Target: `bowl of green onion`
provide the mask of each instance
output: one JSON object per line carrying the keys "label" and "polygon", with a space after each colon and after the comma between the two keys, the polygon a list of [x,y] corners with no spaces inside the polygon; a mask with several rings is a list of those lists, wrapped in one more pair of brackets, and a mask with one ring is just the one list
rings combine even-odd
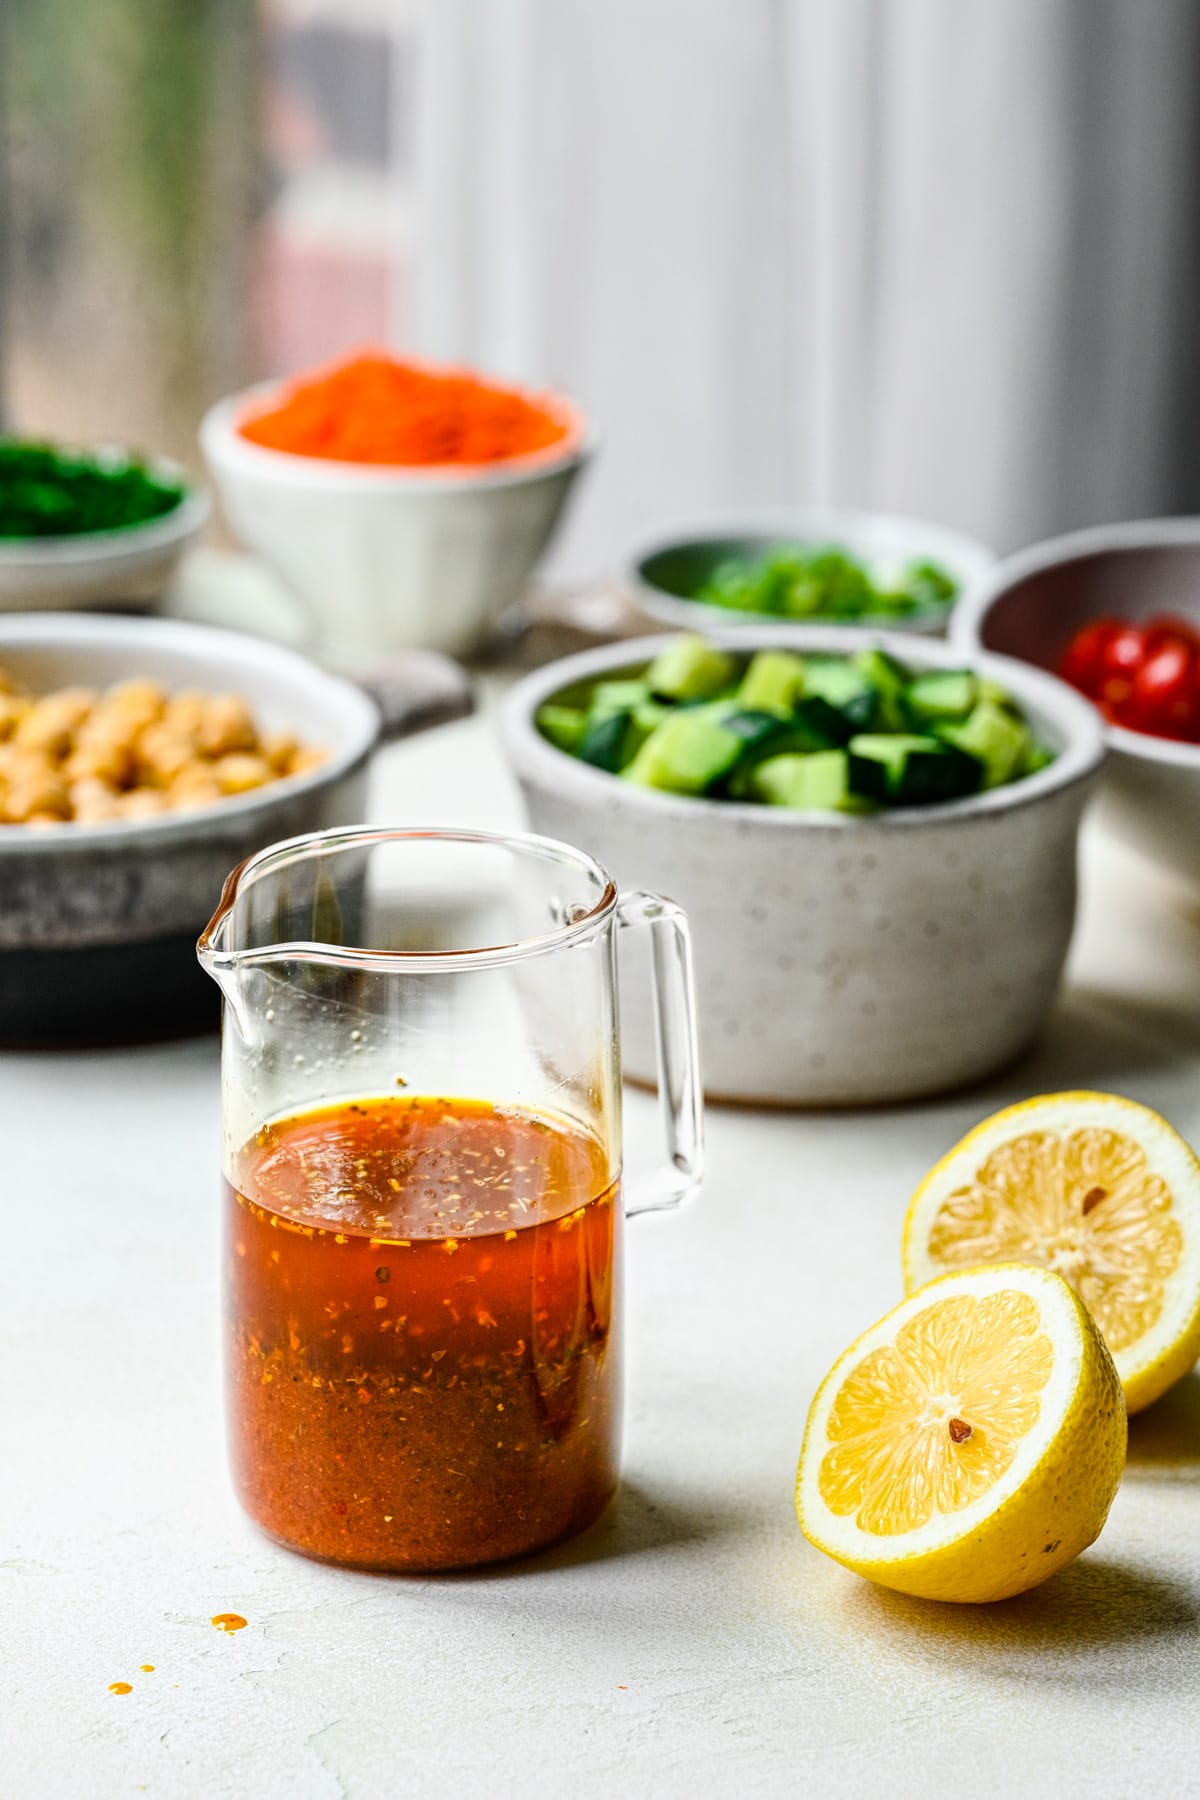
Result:
{"label": "bowl of green onion", "polygon": [[114,445],[80,448],[31,439],[0,437],[0,611],[76,610],[95,607],[145,611],[161,597],[183,553],[202,530],[209,513],[209,500],[180,466],[165,459],[142,457]]}
{"label": "bowl of green onion", "polygon": [[674,532],[636,551],[629,562],[628,582],[635,605],[648,617],[679,629],[704,631],[739,624],[816,623],[942,635],[956,600],[990,571],[996,561],[992,552],[973,539],[940,526],[876,513],[810,509],[789,515]]}

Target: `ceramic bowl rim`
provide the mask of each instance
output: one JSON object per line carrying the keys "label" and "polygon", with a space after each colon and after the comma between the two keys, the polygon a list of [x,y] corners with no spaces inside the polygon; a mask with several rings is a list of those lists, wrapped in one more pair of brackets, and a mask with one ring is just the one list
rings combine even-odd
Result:
{"label": "ceramic bowl rim", "polygon": [[[1098,714],[1086,700],[1058,678],[1015,659],[976,651],[969,658],[971,667],[1007,686],[1022,703],[1043,714],[1063,737],[1063,747],[1051,764],[1022,781],[950,802],[857,816],[795,811],[749,803],[676,796],[634,786],[580,762],[543,739],[534,722],[535,710],[555,693],[577,681],[642,665],[679,635],[670,633],[588,649],[553,662],[521,679],[505,698],[500,718],[502,735],[519,779],[533,774],[546,786],[564,793],[581,805],[602,807],[606,796],[651,818],[727,820],[731,829],[869,835],[895,831],[935,830],[962,821],[1011,814],[1096,777],[1106,752]],[[708,635],[710,641],[734,651],[773,647],[846,654],[875,646],[903,661],[934,667],[962,666],[963,647],[911,635],[870,632],[855,627],[795,625],[790,627],[747,626]]]}
{"label": "ceramic bowl rim", "polygon": [[[850,629],[911,633],[946,625],[956,604],[987,576],[998,560],[995,553],[980,540],[936,522],[859,508],[809,506],[792,508],[748,508],[689,526],[686,522],[640,540],[625,556],[624,579],[638,607],[649,617],[681,629],[734,629],[737,623],[772,625],[837,625]],[[954,600],[901,617],[878,613],[847,621],[816,617],[809,621],[785,621],[766,613],[737,613],[666,592],[645,577],[644,568],[651,559],[682,547],[737,538],[761,540],[763,547],[782,539],[809,540],[841,538],[855,554],[855,538],[865,532],[881,530],[928,543],[928,554],[961,570],[961,585]]]}
{"label": "ceramic bowl rim", "polygon": [[[982,628],[994,605],[1003,595],[1032,576],[1086,557],[1120,551],[1200,547],[1200,514],[1116,523],[1082,529],[1039,542],[1003,560],[956,606],[950,628],[950,640],[971,654],[992,655],[982,645]],[[1200,745],[1135,732],[1111,723],[1097,712],[1103,735],[1114,750],[1140,761],[1181,770],[1200,770]],[[1041,667],[1014,656],[1007,659],[1037,670]]]}
{"label": "ceramic bowl rim", "polygon": [[0,663],[7,649],[19,647],[52,651],[58,647],[85,647],[103,638],[115,644],[128,643],[132,659],[152,638],[165,649],[203,650],[228,660],[231,685],[240,670],[252,664],[280,678],[279,687],[301,697],[305,691],[322,691],[335,701],[344,718],[344,741],[316,768],[204,806],[146,818],[88,823],[65,822],[56,827],[13,824],[0,826],[0,858],[14,854],[73,854],[202,838],[270,809],[280,801],[320,791],[356,770],[379,740],[382,720],[375,702],[356,684],[325,670],[290,648],[232,630],[181,620],[84,614],[35,612],[0,615]]}
{"label": "ceramic bowl rim", "polygon": [[[489,464],[459,465],[377,465],[298,455],[260,445],[242,436],[236,425],[251,401],[282,391],[286,382],[268,381],[242,389],[216,402],[202,417],[198,434],[203,453],[214,473],[254,476],[282,487],[359,494],[400,494],[426,497],[487,491],[537,482],[576,470],[594,456],[598,445],[595,432],[581,408],[567,396],[556,393],[538,396],[543,401],[552,400],[568,417],[572,427],[563,446],[552,444],[532,453]],[[505,383],[511,390],[532,395],[532,390]]]}

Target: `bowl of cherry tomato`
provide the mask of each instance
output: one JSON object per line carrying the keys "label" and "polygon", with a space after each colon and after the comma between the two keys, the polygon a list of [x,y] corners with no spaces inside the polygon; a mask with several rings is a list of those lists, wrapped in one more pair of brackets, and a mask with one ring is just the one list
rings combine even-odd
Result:
{"label": "bowl of cherry tomato", "polygon": [[1053,672],[1090,698],[1104,716],[1109,752],[1105,788],[1107,817],[1117,834],[1165,868],[1200,888],[1200,833],[1193,824],[1200,812],[1200,517],[1143,521],[1092,528],[1043,543],[1005,560],[958,604],[952,620],[950,637],[965,648],[1004,653]]}

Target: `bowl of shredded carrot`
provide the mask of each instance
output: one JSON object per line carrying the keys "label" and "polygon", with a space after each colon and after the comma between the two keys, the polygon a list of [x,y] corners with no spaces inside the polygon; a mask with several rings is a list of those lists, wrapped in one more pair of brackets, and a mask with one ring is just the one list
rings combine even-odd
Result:
{"label": "bowl of shredded carrot", "polygon": [[230,524],[246,544],[284,578],[307,608],[315,650],[334,662],[419,646],[465,655],[485,643],[502,612],[519,598],[550,539],[590,447],[583,416],[567,398],[495,381],[468,370],[424,364],[371,349],[284,384],[270,384],[232,396],[211,409],[201,425],[201,443]]}

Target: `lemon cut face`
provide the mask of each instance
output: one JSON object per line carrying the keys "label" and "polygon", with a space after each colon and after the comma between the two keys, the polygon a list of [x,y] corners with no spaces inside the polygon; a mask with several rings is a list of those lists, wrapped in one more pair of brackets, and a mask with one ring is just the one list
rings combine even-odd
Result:
{"label": "lemon cut face", "polygon": [[1040,1309],[1029,1296],[1009,1287],[980,1297],[967,1293],[933,1302],[899,1327],[893,1340],[869,1352],[847,1376],[831,1408],[825,1431],[829,1441],[818,1470],[819,1493],[830,1512],[854,1519],[861,1530],[883,1537],[897,1536],[958,1513],[988,1493],[1011,1467],[1020,1445],[1040,1418],[1042,1393],[1054,1368],[1054,1348],[1041,1326]]}
{"label": "lemon cut face", "polygon": [[934,1280],[851,1345],[823,1383],[811,1408],[797,1482],[797,1510],[804,1533],[819,1548],[869,1579],[914,1595],[979,1602],[1018,1593],[1044,1579],[1093,1541],[1103,1523],[1123,1468],[1126,1432],[1124,1399],[1111,1357],[1085,1308],[1061,1276],[1029,1265],[998,1265]]}
{"label": "lemon cut face", "polygon": [[1045,1096],[999,1113],[972,1132],[928,1176],[913,1199],[905,1225],[903,1250],[906,1286],[911,1289],[940,1272],[992,1261],[1019,1259],[1037,1262],[1065,1276],[1092,1312],[1117,1363],[1130,1411],[1146,1406],[1192,1366],[1200,1352],[1200,1165],[1184,1140],[1152,1110],[1115,1096],[1082,1093]]}

